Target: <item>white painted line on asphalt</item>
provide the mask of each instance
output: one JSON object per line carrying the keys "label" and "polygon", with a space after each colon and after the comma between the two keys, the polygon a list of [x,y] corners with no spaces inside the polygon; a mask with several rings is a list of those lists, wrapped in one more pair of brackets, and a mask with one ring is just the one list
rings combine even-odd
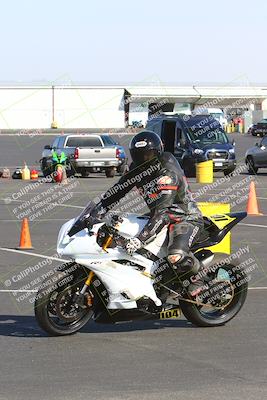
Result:
{"label": "white painted line on asphalt", "polygon": [[267,228],[267,225],[252,224],[240,223],[238,224],[240,225],[252,227],[256,227]]}
{"label": "white painted line on asphalt", "polygon": [[267,287],[250,287],[247,289],[252,290],[267,290]]}
{"label": "white painted line on asphalt", "polygon": [[82,206],[72,205],[64,204],[52,203],[48,203],[50,204],[54,204],[52,205],[65,207],[69,208],[67,207],[76,208],[83,209],[86,207]]}
{"label": "white painted line on asphalt", "polygon": [[30,255],[35,257],[39,257],[41,258],[54,260],[60,262],[69,262],[72,260],[68,259],[68,260],[66,259],[58,258],[50,256],[43,255],[39,253],[33,253],[31,252],[14,249],[4,248],[5,247],[0,247],[0,250],[4,251],[17,253],[22,254]]}

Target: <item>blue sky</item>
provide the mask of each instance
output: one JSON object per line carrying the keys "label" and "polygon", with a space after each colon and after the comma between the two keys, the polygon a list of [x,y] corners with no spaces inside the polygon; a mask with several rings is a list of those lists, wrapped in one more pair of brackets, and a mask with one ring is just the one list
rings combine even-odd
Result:
{"label": "blue sky", "polygon": [[1,70],[0,82],[16,81],[21,83],[44,81],[58,83],[135,83],[140,84],[149,82],[160,83],[191,83],[195,84],[219,82],[237,84],[244,81],[252,82],[267,83],[266,29],[267,3],[263,0],[226,0],[222,1],[200,0],[185,1],[175,0],[160,1],[156,0],[100,0],[96,1],[84,0],[2,0],[0,29],[1,37]]}

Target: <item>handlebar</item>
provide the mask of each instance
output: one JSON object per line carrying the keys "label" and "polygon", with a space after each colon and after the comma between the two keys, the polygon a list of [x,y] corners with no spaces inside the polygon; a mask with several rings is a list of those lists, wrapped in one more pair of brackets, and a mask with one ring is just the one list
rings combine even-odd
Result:
{"label": "handlebar", "polygon": [[118,233],[118,229],[120,224],[124,221],[122,217],[117,215],[113,215],[111,218],[111,225],[106,225],[107,229],[108,227],[109,235],[102,246],[103,250],[107,251],[107,249],[112,241],[113,240],[115,241],[116,245],[122,246],[122,248],[125,244],[126,238]]}

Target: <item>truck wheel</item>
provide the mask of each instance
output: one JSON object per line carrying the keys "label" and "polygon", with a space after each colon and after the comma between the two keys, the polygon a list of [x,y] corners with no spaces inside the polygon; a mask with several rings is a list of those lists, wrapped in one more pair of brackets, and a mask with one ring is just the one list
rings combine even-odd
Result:
{"label": "truck wheel", "polygon": [[184,162],[183,160],[182,167],[183,169],[186,177],[195,177],[196,175],[196,168],[194,162],[191,160],[185,160]]}
{"label": "truck wheel", "polygon": [[89,177],[89,173],[90,174],[88,169],[84,168],[81,169],[81,174],[83,178],[85,178]]}
{"label": "truck wheel", "polygon": [[113,178],[115,176],[116,170],[116,169],[112,167],[113,168],[107,168],[105,171],[106,177],[111,178]]}
{"label": "truck wheel", "polygon": [[117,169],[117,171],[121,176],[125,174],[129,171],[129,165],[128,167],[127,163],[124,163],[120,165]]}

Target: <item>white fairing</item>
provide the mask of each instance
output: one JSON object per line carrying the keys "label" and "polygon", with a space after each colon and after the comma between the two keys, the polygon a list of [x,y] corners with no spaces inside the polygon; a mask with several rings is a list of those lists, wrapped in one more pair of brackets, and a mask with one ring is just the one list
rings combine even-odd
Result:
{"label": "white fairing", "polygon": [[[103,283],[108,291],[110,301],[108,305],[108,309],[137,308],[136,300],[144,296],[151,298],[159,307],[162,301],[157,297],[153,287],[153,280],[145,274],[152,274],[158,265],[145,257],[137,254],[129,256],[123,248],[117,247],[113,249],[109,248],[107,253],[96,243],[96,234],[99,228],[103,224],[96,224],[93,228],[94,235],[89,236],[87,228],[70,237],[66,234],[74,223],[74,219],[64,224],[59,233],[57,247],[58,254],[62,256],[69,256],[78,263],[87,267],[96,274]],[[129,238],[137,235],[147,223],[147,218],[139,218],[134,215],[124,219],[119,229],[120,234]],[[160,257],[166,256],[166,247],[163,245],[166,238],[167,228],[164,228],[159,234],[153,242],[146,246],[150,252]],[[145,267],[145,273],[138,270],[132,266],[118,263],[117,260],[128,260]],[[122,293],[128,294],[129,299],[125,298]]]}

